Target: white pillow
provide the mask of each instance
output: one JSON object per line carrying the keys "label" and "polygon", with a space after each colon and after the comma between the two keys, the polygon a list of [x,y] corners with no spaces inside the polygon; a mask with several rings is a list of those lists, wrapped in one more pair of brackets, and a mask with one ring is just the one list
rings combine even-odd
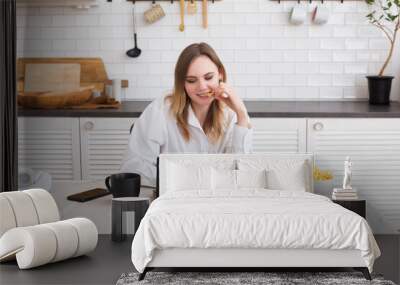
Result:
{"label": "white pillow", "polygon": [[213,174],[213,188],[215,192],[228,191],[226,190],[233,191],[238,190],[241,188],[267,188],[267,178],[265,169],[261,170],[241,170],[219,169],[213,168],[212,172]]}
{"label": "white pillow", "polygon": [[212,168],[209,166],[199,166],[179,164],[173,163],[168,163],[168,174],[167,183],[166,187],[167,191],[183,191],[193,189],[203,189],[212,190]]}
{"label": "white pillow", "polygon": [[272,169],[269,169],[267,177],[268,181],[268,188],[272,189],[281,190],[302,191],[306,192],[309,188],[308,184],[308,180],[306,176],[307,171],[306,170],[306,166],[305,162],[300,163],[302,164],[279,165]]}
{"label": "white pillow", "polygon": [[231,191],[236,190],[236,170],[226,169],[222,169],[212,168],[213,178],[212,176],[213,184],[213,189],[217,191],[220,189],[228,190],[229,189]]}
{"label": "white pillow", "polygon": [[237,184],[237,188],[267,188],[267,173],[266,169],[258,170],[236,170]]}
{"label": "white pillow", "polygon": [[279,190],[302,191],[311,191],[310,178],[310,169],[308,160],[298,159],[270,159],[266,160],[258,159],[240,159],[238,162],[238,166],[240,170],[260,170],[267,169],[267,189]]}

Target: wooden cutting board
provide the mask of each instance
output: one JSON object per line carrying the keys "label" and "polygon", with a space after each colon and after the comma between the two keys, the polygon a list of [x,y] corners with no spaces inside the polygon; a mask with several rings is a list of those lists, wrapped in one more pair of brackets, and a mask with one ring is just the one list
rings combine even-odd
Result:
{"label": "wooden cutting board", "polygon": [[[18,90],[18,92],[24,92],[25,80],[25,72],[27,64],[76,64],[80,65],[80,87],[90,86],[94,86],[94,89],[104,93],[104,86],[108,79],[104,64],[101,58],[19,58],[17,62]],[[127,81],[123,83],[127,85]]]}
{"label": "wooden cutting board", "polygon": [[80,87],[79,89],[70,91],[62,91],[40,92],[26,92],[17,96],[18,104],[21,106],[28,108],[51,109],[63,108],[67,108],[73,106],[84,104],[86,102],[88,102],[91,97],[92,93],[92,87]]}
{"label": "wooden cutting board", "polygon": [[80,87],[80,64],[74,63],[69,63],[65,64],[61,63],[30,63],[25,66],[24,88],[24,92],[34,92],[57,91],[61,91],[78,90]]}

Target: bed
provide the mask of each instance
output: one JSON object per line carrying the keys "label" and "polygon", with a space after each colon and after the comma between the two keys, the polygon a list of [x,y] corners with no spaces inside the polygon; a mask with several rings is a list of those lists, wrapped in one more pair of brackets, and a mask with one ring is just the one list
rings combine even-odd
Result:
{"label": "bed", "polygon": [[143,279],[148,271],[155,268],[210,267],[236,268],[242,272],[246,268],[297,267],[350,267],[362,271],[366,279],[370,279],[374,261],[379,256],[380,252],[368,223],[360,216],[332,202],[329,198],[314,194],[312,174],[313,158],[312,154],[163,154],[159,157],[157,181],[159,197],[151,204],[136,233],[132,245],[132,262],[140,274],[139,280]]}

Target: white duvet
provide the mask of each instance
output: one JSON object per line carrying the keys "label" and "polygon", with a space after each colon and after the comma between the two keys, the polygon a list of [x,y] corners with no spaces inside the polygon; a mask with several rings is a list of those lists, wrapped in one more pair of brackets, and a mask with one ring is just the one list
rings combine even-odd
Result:
{"label": "white duvet", "polygon": [[174,192],[165,194],[153,202],[142,221],[134,238],[132,246],[132,261],[136,269],[141,273],[152,258],[155,249],[176,248],[259,248],[344,249],[359,249],[371,273],[374,261],[380,255],[380,251],[373,236],[370,228],[365,219],[354,213],[341,207],[323,196],[304,192],[251,189],[225,193],[221,192],[218,197],[195,191]]}

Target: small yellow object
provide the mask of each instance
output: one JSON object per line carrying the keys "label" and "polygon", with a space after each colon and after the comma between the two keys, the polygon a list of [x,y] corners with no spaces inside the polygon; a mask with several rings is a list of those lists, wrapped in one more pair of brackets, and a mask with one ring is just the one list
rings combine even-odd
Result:
{"label": "small yellow object", "polygon": [[314,167],[313,173],[313,177],[315,181],[327,181],[332,179],[333,177],[331,171],[327,170],[322,170],[317,167]]}

